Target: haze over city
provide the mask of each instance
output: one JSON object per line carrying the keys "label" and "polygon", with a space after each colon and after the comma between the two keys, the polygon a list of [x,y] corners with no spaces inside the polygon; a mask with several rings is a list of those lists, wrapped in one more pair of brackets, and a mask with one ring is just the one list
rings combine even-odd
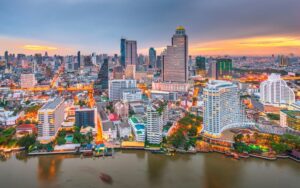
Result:
{"label": "haze over city", "polygon": [[16,53],[32,54],[47,51],[50,55],[57,54],[63,55],[70,54],[75,54],[77,50],[81,50],[83,54],[90,54],[94,52],[113,54],[119,52],[119,41],[121,37],[132,38],[138,40],[138,53],[146,54],[149,46],[155,47],[160,53],[170,41],[168,37],[174,32],[174,28],[179,25],[184,25],[189,36],[189,51],[191,55],[261,55],[299,53],[300,49],[300,4],[298,0],[251,0],[190,0],[186,1],[180,0],[112,0],[11,0],[0,2],[0,16],[1,20],[0,31],[0,51],[4,52],[6,50]]}
{"label": "haze over city", "polygon": [[281,188],[299,188],[300,156],[300,0],[5,0],[0,1],[0,187],[19,188],[28,187],[51,188],[55,187],[78,188],[86,187],[135,188]]}

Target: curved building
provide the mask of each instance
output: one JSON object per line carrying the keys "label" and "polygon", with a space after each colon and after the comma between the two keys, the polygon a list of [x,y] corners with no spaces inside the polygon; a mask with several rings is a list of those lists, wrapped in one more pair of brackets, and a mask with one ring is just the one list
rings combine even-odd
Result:
{"label": "curved building", "polygon": [[224,130],[236,127],[243,127],[245,120],[242,109],[240,105],[240,98],[238,94],[238,86],[230,82],[219,80],[210,80],[206,86],[203,91],[204,101],[204,108],[203,112],[204,120],[203,122],[204,126],[204,131],[209,134],[215,136],[219,136]]}
{"label": "curved building", "polygon": [[280,75],[278,74],[272,74],[267,78],[269,79],[265,81],[260,84],[260,99],[263,104],[276,105],[276,106],[285,105],[289,105],[295,102],[295,95],[294,91],[290,88],[284,80],[282,80]]}

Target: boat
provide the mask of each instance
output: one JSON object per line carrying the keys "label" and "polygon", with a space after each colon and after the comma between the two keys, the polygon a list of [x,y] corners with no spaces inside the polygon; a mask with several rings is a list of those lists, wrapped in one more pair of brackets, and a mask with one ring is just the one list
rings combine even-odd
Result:
{"label": "boat", "polygon": [[111,176],[107,175],[109,174],[101,173],[100,176],[99,176],[102,181],[106,183],[111,184],[112,183],[112,179]]}
{"label": "boat", "polygon": [[93,151],[86,151],[82,153],[83,155],[83,156],[87,157],[88,156],[92,156],[93,155]]}
{"label": "boat", "polygon": [[152,150],[151,153],[154,154],[165,154],[165,151],[161,150]]}

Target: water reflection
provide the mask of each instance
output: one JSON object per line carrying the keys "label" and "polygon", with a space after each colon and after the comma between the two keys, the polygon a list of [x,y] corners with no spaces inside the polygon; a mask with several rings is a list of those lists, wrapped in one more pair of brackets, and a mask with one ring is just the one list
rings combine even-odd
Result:
{"label": "water reflection", "polygon": [[204,155],[203,170],[204,177],[203,179],[204,187],[223,188],[227,188],[238,187],[235,182],[239,181],[242,176],[238,176],[243,173],[243,165],[241,165],[240,161],[234,159],[228,158],[222,155],[218,154],[214,154],[210,154]]}

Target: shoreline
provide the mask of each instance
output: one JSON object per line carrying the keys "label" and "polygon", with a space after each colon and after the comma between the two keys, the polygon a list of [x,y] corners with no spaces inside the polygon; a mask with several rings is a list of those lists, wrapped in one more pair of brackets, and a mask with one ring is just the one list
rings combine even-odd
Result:
{"label": "shoreline", "polygon": [[[204,153],[202,154],[213,153],[220,154],[229,158],[232,158],[237,160],[240,159],[244,159],[253,158],[266,160],[271,161],[275,161],[278,159],[289,159],[296,162],[300,163],[300,160],[291,156],[287,155],[277,155],[273,157],[264,156],[256,154],[251,154],[243,155],[236,153],[234,153],[238,155],[238,158],[236,158],[231,155],[226,155],[226,152],[216,151],[189,151],[177,150],[173,153],[184,154],[199,154]],[[27,153],[28,156],[36,156],[55,155],[62,155],[67,154],[80,155],[84,153],[85,152],[71,151],[56,151],[52,152],[35,152]],[[158,151],[156,150],[148,150],[144,148],[120,148],[116,151],[129,151],[127,150],[136,151],[143,151],[151,153],[154,151]],[[166,153],[159,153],[157,154],[169,156],[168,155],[167,153]]]}

